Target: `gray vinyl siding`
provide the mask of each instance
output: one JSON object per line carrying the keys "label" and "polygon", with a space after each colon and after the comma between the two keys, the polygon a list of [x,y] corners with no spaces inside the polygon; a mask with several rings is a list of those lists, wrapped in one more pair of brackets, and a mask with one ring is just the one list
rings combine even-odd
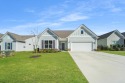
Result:
{"label": "gray vinyl siding", "polygon": [[112,43],[113,45],[113,41],[117,41],[116,44],[124,45],[124,39],[115,33],[112,33],[107,39],[107,44],[109,47]]}
{"label": "gray vinyl siding", "polygon": [[33,51],[34,50],[35,40],[37,38],[33,37],[32,38],[26,39],[25,42],[26,42],[25,45],[25,51]]}
{"label": "gray vinyl siding", "polygon": [[40,49],[42,49],[42,43],[41,45],[42,40],[55,40],[55,48],[58,49],[59,48],[58,44],[59,46],[58,41],[58,39],[56,35],[55,35],[49,31],[45,31],[47,32],[44,32],[41,36],[39,40],[39,44],[38,44]]}
{"label": "gray vinyl siding", "polygon": [[25,43],[19,42],[15,42],[16,47],[16,51],[25,51]]}
{"label": "gray vinyl siding", "polygon": [[107,38],[103,39],[97,40],[97,45],[100,46],[107,46]]}

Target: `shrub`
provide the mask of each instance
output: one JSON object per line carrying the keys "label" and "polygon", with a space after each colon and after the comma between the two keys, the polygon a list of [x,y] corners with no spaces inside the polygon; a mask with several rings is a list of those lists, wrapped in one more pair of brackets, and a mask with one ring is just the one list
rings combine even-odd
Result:
{"label": "shrub", "polygon": [[55,53],[60,51],[57,49],[41,49],[40,52],[45,53]]}
{"label": "shrub", "polygon": [[7,50],[3,51],[0,52],[0,57],[3,57],[14,56],[14,51],[10,50],[9,51]]}
{"label": "shrub", "polygon": [[110,45],[110,47],[106,46],[101,46],[103,45],[98,46],[97,49],[98,51],[103,50],[118,51],[122,51],[125,50],[125,47],[122,45],[117,44],[115,45]]}
{"label": "shrub", "polygon": [[97,51],[104,50],[109,50],[109,47],[108,46],[104,46],[100,45],[101,46],[97,46]]}
{"label": "shrub", "polygon": [[115,45],[110,45],[111,51],[123,51],[124,50],[124,46],[122,45],[117,44]]}

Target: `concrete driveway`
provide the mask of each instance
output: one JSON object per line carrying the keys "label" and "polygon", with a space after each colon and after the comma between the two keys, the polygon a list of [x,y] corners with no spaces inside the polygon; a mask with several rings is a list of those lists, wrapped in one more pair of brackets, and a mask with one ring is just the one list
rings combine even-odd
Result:
{"label": "concrete driveway", "polygon": [[99,52],[69,52],[72,57],[82,72],[89,82],[90,83],[125,83],[125,56],[122,56],[110,54]]}

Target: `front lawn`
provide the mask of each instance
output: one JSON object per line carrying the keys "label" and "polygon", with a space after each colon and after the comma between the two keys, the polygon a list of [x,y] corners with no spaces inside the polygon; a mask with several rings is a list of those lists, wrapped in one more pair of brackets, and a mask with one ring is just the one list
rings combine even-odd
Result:
{"label": "front lawn", "polygon": [[116,54],[120,55],[125,56],[125,51],[101,51],[104,52],[112,54]]}
{"label": "front lawn", "polygon": [[30,52],[18,52],[14,54],[16,55],[15,56],[4,58],[0,58],[0,83],[88,83],[86,79],[82,74],[73,60],[70,56],[68,52],[50,53],[45,53],[41,54],[41,57],[37,58],[28,58],[32,55],[34,55]]}

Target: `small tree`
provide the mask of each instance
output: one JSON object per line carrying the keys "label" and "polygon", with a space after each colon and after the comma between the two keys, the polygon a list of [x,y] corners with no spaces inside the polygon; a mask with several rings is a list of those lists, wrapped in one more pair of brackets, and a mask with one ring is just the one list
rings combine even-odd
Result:
{"label": "small tree", "polygon": [[38,28],[36,29],[33,30],[35,31],[31,31],[31,33],[34,37],[32,40],[34,46],[34,50],[37,56],[39,49],[39,45],[38,45],[40,37],[39,36]]}

